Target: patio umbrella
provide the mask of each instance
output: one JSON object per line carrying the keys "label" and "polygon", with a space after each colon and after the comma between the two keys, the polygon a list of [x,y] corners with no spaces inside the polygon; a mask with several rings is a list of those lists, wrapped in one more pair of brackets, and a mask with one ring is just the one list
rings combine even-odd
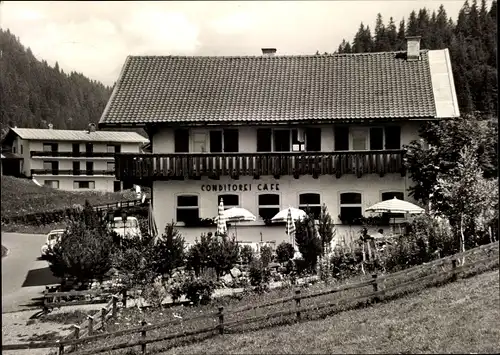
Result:
{"label": "patio umbrella", "polygon": [[[425,210],[418,206],[407,201],[397,199],[395,196],[393,199],[388,200],[377,203],[370,207],[365,210],[366,212],[385,213],[393,213],[416,214],[420,214],[425,212]],[[394,219],[394,226],[395,224],[395,217]]]}
{"label": "patio umbrella", "polygon": [[295,246],[295,240],[294,235],[296,230],[295,226],[295,222],[292,217],[292,213],[290,209],[288,209],[288,211],[286,223],[286,233],[289,237],[290,241],[293,246]]}
{"label": "patio umbrella", "polygon": [[149,204],[148,213],[148,232],[151,237],[156,238],[158,235],[158,231],[156,223],[154,217],[152,205],[150,200]]}
{"label": "patio umbrella", "polygon": [[217,226],[216,235],[220,236],[225,234],[227,231],[226,220],[224,214],[224,210],[223,199],[221,198],[218,210]]}
{"label": "patio umbrella", "polygon": [[[225,217],[226,222],[235,222],[235,229],[236,239],[237,237],[237,232],[236,223],[239,222],[254,221],[256,220],[256,216],[254,215],[249,211],[243,208],[237,207],[233,207],[223,211],[224,219]],[[217,216],[215,219],[216,222],[218,222],[219,217]]]}
{"label": "patio umbrella", "polygon": [[308,215],[303,210],[291,207],[288,208],[283,210],[282,210],[273,217],[272,216],[271,222],[276,223],[282,222],[286,222],[288,217],[288,212],[290,211],[291,212],[291,216],[294,221],[299,220],[306,217]]}
{"label": "patio umbrella", "polygon": [[299,220],[306,217],[306,213],[302,210],[293,207],[289,207],[289,208],[282,210],[274,216],[271,220],[272,223],[277,223],[284,222],[286,223],[285,230],[290,239],[290,243],[296,248],[294,234],[295,236],[295,221]]}

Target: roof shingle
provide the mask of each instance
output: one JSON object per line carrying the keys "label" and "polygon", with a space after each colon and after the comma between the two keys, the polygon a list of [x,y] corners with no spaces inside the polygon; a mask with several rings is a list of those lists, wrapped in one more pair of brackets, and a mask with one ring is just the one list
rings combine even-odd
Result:
{"label": "roof shingle", "polygon": [[212,123],[249,122],[275,122],[319,120],[417,118],[434,118],[436,114],[432,84],[427,51],[422,51],[420,61],[407,61],[401,52],[391,52],[341,55],[229,57],[132,56],[127,58],[114,91],[100,120],[101,125],[131,123],[139,124],[164,122],[171,123],[207,122]]}

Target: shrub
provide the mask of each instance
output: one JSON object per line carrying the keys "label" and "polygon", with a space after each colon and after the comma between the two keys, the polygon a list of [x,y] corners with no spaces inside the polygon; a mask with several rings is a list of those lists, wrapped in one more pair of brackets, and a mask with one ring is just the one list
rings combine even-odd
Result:
{"label": "shrub", "polygon": [[262,261],[259,259],[254,259],[250,264],[249,274],[250,284],[253,286],[260,286],[263,284],[268,283],[270,275],[269,271],[264,267]]}
{"label": "shrub", "polygon": [[154,260],[153,261],[155,271],[161,274],[166,274],[170,276],[175,268],[183,266],[185,257],[184,246],[185,242],[179,231],[175,228],[174,223],[166,225],[165,231],[161,237],[154,242],[153,251]]}
{"label": "shrub", "polygon": [[304,271],[314,272],[316,268],[318,258],[321,254],[322,250],[321,241],[319,238],[314,222],[314,216],[308,215],[303,219],[296,222],[296,228],[295,239],[300,252],[302,255],[304,260],[303,264]]}
{"label": "shrub", "polygon": [[294,248],[292,244],[287,242],[283,242],[278,245],[278,246],[276,250],[278,262],[283,263],[285,263],[292,259],[294,255]]}
{"label": "shrub", "polygon": [[338,279],[345,279],[361,274],[361,267],[363,260],[362,251],[361,247],[357,245],[353,245],[350,249],[345,246],[343,244],[342,246],[338,246],[334,249],[333,254],[330,259],[330,261],[332,276]]}
{"label": "shrub", "polygon": [[195,305],[202,304],[208,304],[211,299],[217,285],[217,284],[210,280],[207,280],[203,278],[191,276],[185,280],[182,286],[182,292],[186,297],[189,300]]}
{"label": "shrub", "polygon": [[212,233],[207,234],[203,234],[200,236],[200,240],[196,240],[189,250],[187,254],[187,258],[186,265],[189,270],[193,270],[198,277],[202,271],[211,265],[211,249]]}
{"label": "shrub", "polygon": [[333,220],[328,212],[326,205],[322,204],[321,211],[319,218],[318,230],[320,237],[322,250],[321,253],[323,255],[331,250],[330,249],[331,243],[336,234],[336,229],[335,229]]}
{"label": "shrub", "polygon": [[213,238],[211,245],[212,260],[211,266],[215,269],[218,279],[224,273],[229,272],[234,266],[237,262],[239,257],[239,246],[236,242],[234,237],[230,238],[226,236],[219,238]]}
{"label": "shrub", "polygon": [[254,258],[254,252],[251,246],[247,245],[245,245],[241,248],[240,252],[240,256],[244,264],[250,264],[251,262]]}
{"label": "shrub", "polygon": [[260,254],[260,259],[264,268],[267,268],[268,266],[272,261],[273,250],[272,249],[270,246],[265,245],[261,247]]}
{"label": "shrub", "polygon": [[71,277],[77,281],[85,284],[94,279],[103,280],[105,274],[109,271],[112,266],[113,254],[116,249],[113,239],[114,233],[107,229],[105,221],[101,220],[96,212],[95,212],[87,201],[83,210],[76,215],[76,217],[69,220],[68,227],[65,233],[61,236],[61,241],[56,244],[47,255],[50,269],[55,276],[63,278]]}
{"label": "shrub", "polygon": [[214,268],[218,278],[225,272],[227,272],[237,263],[239,255],[239,247],[234,238],[230,238],[226,236],[220,237],[213,237],[211,233],[206,234],[208,235],[202,235],[199,242],[197,240],[188,253],[187,264],[188,268],[195,271],[196,276],[199,276],[202,272],[208,268]]}

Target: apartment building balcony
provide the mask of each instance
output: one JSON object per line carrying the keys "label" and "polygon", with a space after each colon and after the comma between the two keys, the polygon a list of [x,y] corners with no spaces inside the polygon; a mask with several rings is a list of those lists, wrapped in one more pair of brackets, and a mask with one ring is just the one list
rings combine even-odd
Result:
{"label": "apartment building balcony", "polygon": [[32,158],[43,157],[66,158],[107,158],[112,159],[116,153],[112,152],[83,152],[61,151],[30,151],[30,155]]}
{"label": "apartment building balcony", "polygon": [[31,175],[46,175],[69,176],[111,176],[115,175],[115,170],[86,170],[58,169],[31,169]]}
{"label": "apartment building balcony", "polygon": [[277,178],[281,176],[290,175],[298,179],[300,176],[311,175],[316,178],[320,175],[331,175],[339,178],[345,174],[355,174],[358,178],[365,174],[377,174],[381,176],[390,173],[400,173],[402,177],[406,174],[403,162],[404,150],[373,150],[369,151],[302,152],[246,153],[186,153],[164,154],[139,154],[123,153],[115,155],[115,169],[117,179],[132,182],[177,179],[199,179],[202,175],[214,179],[218,179],[222,176],[230,176],[234,179],[244,176],[252,176],[257,179],[261,176],[271,175]]}

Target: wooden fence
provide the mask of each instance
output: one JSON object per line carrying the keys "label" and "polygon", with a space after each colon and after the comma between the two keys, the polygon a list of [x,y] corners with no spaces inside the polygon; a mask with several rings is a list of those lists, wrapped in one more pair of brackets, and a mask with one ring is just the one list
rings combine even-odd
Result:
{"label": "wooden fence", "polygon": [[[2,350],[30,349],[39,348],[59,348],[59,354],[63,354],[66,346],[73,348],[79,345],[107,338],[114,338],[127,335],[140,334],[142,338],[77,352],[75,355],[88,355],[115,350],[140,346],[142,353],[146,353],[147,344],[176,339],[213,332],[224,334],[225,330],[234,327],[268,320],[274,318],[295,315],[296,320],[300,321],[307,312],[316,312],[322,309],[331,308],[348,301],[369,301],[376,302],[380,301],[394,291],[398,292],[407,291],[413,285],[417,285],[429,281],[438,282],[450,279],[454,281],[458,279],[459,274],[471,270],[480,265],[493,262],[498,265],[498,253],[499,243],[495,242],[461,253],[394,273],[385,275],[374,274],[371,279],[352,284],[347,284],[322,291],[303,294],[297,289],[293,295],[257,305],[246,306],[226,312],[223,307],[219,307],[218,311],[180,320],[171,320],[148,326],[144,320],[141,326],[121,330],[109,333],[93,334],[92,321],[89,317],[89,330],[84,338],[78,327],[71,338],[56,342],[51,342],[3,345]],[[147,337],[148,332],[189,321],[197,321],[214,317],[218,324],[192,330],[166,334],[156,337]],[[315,299],[326,295],[341,294],[346,291],[360,289],[372,285],[372,291],[352,297],[345,297],[307,306],[301,306],[301,301],[308,299]],[[235,314],[287,303],[291,303],[291,308],[262,315],[227,321],[226,317]],[[486,253],[487,257],[471,262],[459,265],[459,259],[467,257]],[[418,274],[451,264],[451,270],[435,272],[423,276]],[[101,315],[101,324],[105,323],[107,315]],[[392,281],[392,285],[387,286],[388,281]]]}
{"label": "wooden fence", "polygon": [[[44,292],[43,299],[43,308],[47,313],[50,309],[70,306],[85,305],[101,303],[106,303],[106,300],[102,299],[108,297],[117,292],[121,293],[125,292],[122,289],[118,290],[114,289],[106,290],[89,290],[79,291],[57,292],[49,292],[48,286]],[[67,300],[68,298],[81,297],[89,297],[87,296],[93,297],[91,296],[102,298],[97,300]]]}
{"label": "wooden fence", "polygon": [[[48,212],[42,212],[34,213],[18,216],[6,217],[2,217],[2,223],[8,224],[11,223],[25,223],[35,225],[39,225],[48,224],[61,221],[75,214],[75,208],[68,208],[66,209]],[[131,208],[144,205],[144,203],[140,200],[134,199],[136,200],[128,200],[95,206],[92,208],[99,213],[107,212],[107,211],[124,208]],[[146,205],[150,199],[146,199],[145,201]]]}

